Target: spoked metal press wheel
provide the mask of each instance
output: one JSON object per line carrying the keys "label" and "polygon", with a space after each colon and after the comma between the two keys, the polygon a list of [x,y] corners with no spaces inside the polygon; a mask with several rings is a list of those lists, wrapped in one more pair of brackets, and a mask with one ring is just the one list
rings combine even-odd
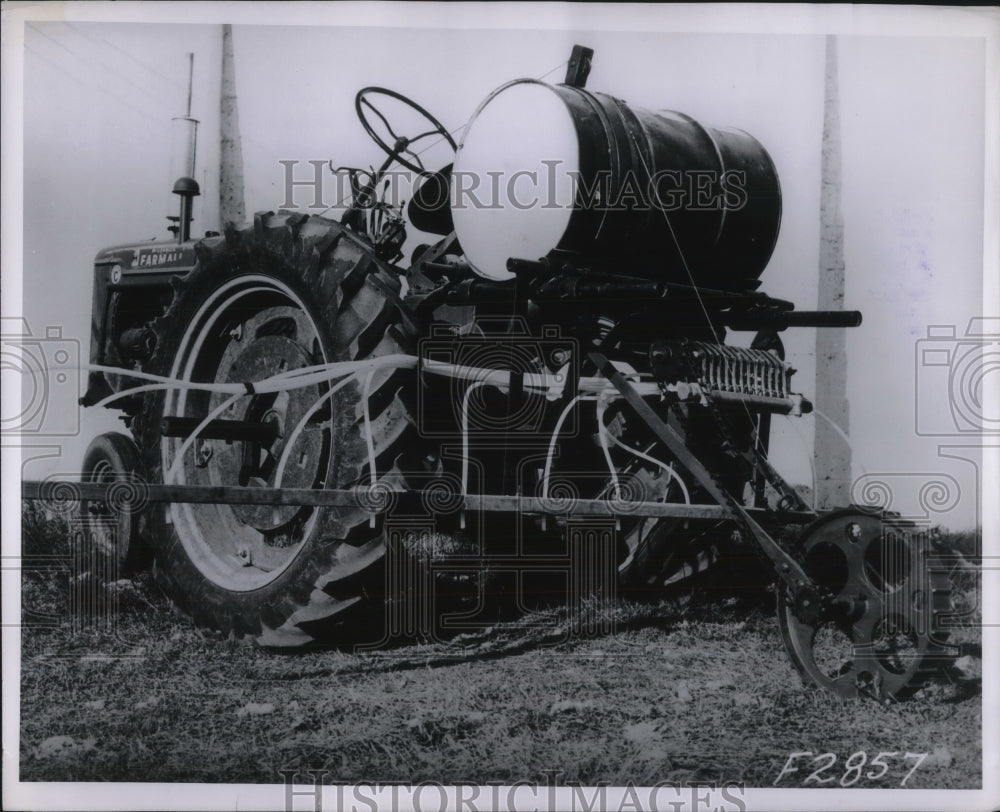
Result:
{"label": "spoked metal press wheel", "polygon": [[[381,489],[388,488],[410,419],[399,392],[398,370],[383,366],[369,376],[365,371],[335,392],[327,381],[279,392],[246,394],[219,412],[230,396],[181,385],[149,396],[136,433],[152,480],[184,485],[359,489],[357,503],[341,508],[183,503],[151,512],[159,575],[171,596],[201,624],[275,645],[297,645],[344,630],[345,621],[356,617],[366,595],[380,593],[385,542],[380,521],[370,521],[382,491],[368,492],[373,451]],[[398,279],[353,235],[331,221],[282,213],[257,216],[254,227],[200,243],[199,266],[180,285],[168,313],[154,325],[158,342],[150,370],[183,382],[250,383],[317,365],[346,360],[369,360],[406,352],[398,323]],[[187,437],[213,413],[214,419],[192,443]]]}
{"label": "spoked metal press wheel", "polygon": [[950,589],[947,576],[930,566],[926,541],[912,525],[873,513],[845,509],[819,519],[804,532],[800,550],[806,572],[833,596],[832,608],[815,620],[808,607],[797,607],[783,589],[779,594],[778,617],[782,635],[793,663],[805,679],[844,698],[868,695],[881,700],[904,697],[915,691],[944,664],[947,653],[946,634],[935,630],[935,615],[950,608]]}

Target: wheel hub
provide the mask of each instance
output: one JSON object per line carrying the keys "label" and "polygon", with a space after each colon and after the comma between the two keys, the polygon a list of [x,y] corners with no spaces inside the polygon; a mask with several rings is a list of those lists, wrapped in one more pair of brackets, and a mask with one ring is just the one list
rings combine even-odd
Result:
{"label": "wheel hub", "polygon": [[[317,424],[306,425],[296,438],[294,448],[286,447],[292,434],[321,393],[316,385],[282,392],[259,394],[239,401],[227,411],[226,418],[272,425],[277,429],[277,436],[272,442],[241,441],[235,442],[213,441],[213,452],[209,462],[215,476],[223,484],[264,487],[277,487],[276,477],[282,458],[286,458],[279,486],[293,488],[310,488],[316,485],[323,448],[323,432]],[[311,360],[305,349],[295,341],[285,336],[257,336],[240,350],[230,366],[226,380],[230,382],[254,382],[310,365]],[[233,505],[232,510],[239,521],[261,532],[270,532],[290,524],[303,509],[293,506]]]}

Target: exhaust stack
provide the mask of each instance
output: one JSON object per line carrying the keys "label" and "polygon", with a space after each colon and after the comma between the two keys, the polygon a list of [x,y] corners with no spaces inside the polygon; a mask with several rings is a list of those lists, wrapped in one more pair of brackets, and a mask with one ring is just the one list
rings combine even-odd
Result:
{"label": "exhaust stack", "polygon": [[189,75],[186,115],[172,118],[171,131],[171,146],[170,177],[176,179],[171,193],[181,197],[179,216],[167,216],[169,221],[176,223],[168,229],[177,236],[179,244],[190,238],[190,229],[193,212],[193,197],[200,195],[200,189],[195,177],[198,120],[191,117],[194,53],[188,53]]}

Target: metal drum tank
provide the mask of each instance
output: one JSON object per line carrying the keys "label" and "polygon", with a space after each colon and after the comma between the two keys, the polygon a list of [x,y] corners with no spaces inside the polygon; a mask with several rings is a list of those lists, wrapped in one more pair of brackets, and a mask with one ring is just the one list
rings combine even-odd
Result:
{"label": "metal drum tank", "polygon": [[779,231],[781,208],[780,186],[772,159],[758,141],[742,130],[709,128],[682,113],[637,109],[611,96],[568,85],[552,85],[524,78],[499,87],[477,108],[460,144],[451,177],[451,202],[453,223],[467,260],[480,275],[496,281],[511,278],[505,264],[509,257],[532,260],[559,255],[586,258],[586,265],[634,276],[728,290],[752,289],[770,257]]}

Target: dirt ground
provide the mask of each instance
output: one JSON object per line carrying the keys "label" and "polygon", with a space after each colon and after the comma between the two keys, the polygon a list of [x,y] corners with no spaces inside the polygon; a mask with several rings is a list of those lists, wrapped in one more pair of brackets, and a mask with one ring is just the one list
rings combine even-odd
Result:
{"label": "dirt ground", "polygon": [[[608,631],[590,636],[568,636],[565,609],[538,612],[447,642],[415,644],[362,654],[333,650],[279,653],[228,641],[196,628],[169,605],[148,576],[114,586],[117,614],[80,626],[67,607],[67,573],[54,569],[24,576],[24,603],[34,622],[45,612],[44,626],[22,631],[20,775],[26,781],[94,781],[280,783],[282,770],[325,769],[327,783],[374,781],[465,783],[546,781],[546,771],[557,771],[562,782],[652,785],[659,781],[731,781],[764,787],[822,786],[974,788],[981,784],[981,682],[977,659],[968,656],[907,702],[845,701],[803,686],[784,650],[767,595],[756,600],[719,596],[689,604],[619,602],[601,609]],[[979,633],[969,628],[963,638],[974,647]],[[792,752],[813,754],[800,757],[783,773]],[[869,765],[881,753],[886,770]]]}

